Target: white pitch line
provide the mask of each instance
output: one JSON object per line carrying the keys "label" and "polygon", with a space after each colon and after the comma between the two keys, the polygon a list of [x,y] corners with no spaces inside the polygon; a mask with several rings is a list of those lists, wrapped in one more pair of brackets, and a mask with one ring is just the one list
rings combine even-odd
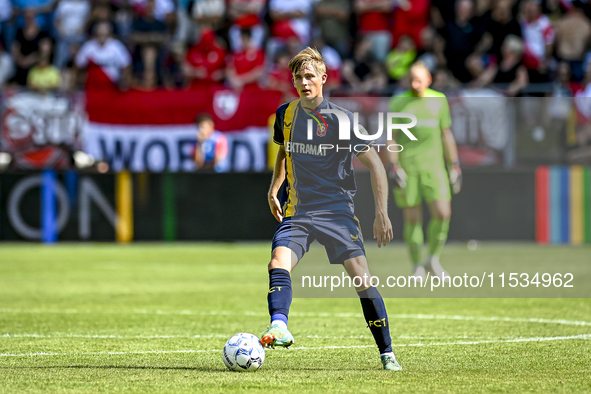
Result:
{"label": "white pitch line", "polygon": [[[28,333],[16,334],[6,333],[0,335],[0,339],[5,338],[61,338],[106,339],[174,339],[178,338],[187,339],[196,339],[229,338],[233,334],[217,334],[195,335],[125,335],[103,334],[32,334]],[[399,339],[417,339],[430,340],[453,339],[499,339],[499,337],[463,336],[416,336],[400,335],[392,337]],[[306,335],[301,335],[300,337],[311,339],[372,339],[373,337],[369,335],[332,336]],[[500,337],[506,339],[518,338],[513,336]]]}
{"label": "white pitch line", "polygon": [[[200,311],[180,310],[176,311],[154,310],[133,310],[129,311],[97,310],[57,309],[20,309],[0,308],[0,313],[36,313],[67,314],[134,314],[157,315],[186,315],[209,316],[225,315],[244,316],[268,316],[267,312],[241,311]],[[494,317],[483,317],[473,316],[451,315],[411,314],[389,314],[390,319],[409,319],[442,320],[490,321],[507,322],[532,323],[557,324],[583,326],[591,326],[591,322],[583,321],[577,321],[558,319],[530,318]],[[363,317],[361,313],[316,313],[292,312],[289,316],[300,317],[343,317],[359,318]]]}
{"label": "white pitch line", "polygon": [[[428,343],[400,344],[394,344],[393,347],[409,347],[442,346],[473,345],[483,344],[506,343],[529,342],[555,341],[566,340],[591,340],[591,334],[579,334],[581,335],[565,336],[543,337],[520,338],[500,340],[464,341],[450,342]],[[0,357],[19,357],[42,356],[73,356],[96,355],[115,355],[138,354],[162,354],[185,353],[198,353],[221,352],[221,349],[210,349],[208,350],[167,350],[116,352],[94,352],[72,353],[52,353],[48,352],[28,353],[15,354],[11,353],[1,353]],[[310,347],[298,347],[290,348],[290,351],[301,350],[319,350],[342,349],[367,348],[374,348],[376,345],[359,345],[355,346],[332,346]]]}

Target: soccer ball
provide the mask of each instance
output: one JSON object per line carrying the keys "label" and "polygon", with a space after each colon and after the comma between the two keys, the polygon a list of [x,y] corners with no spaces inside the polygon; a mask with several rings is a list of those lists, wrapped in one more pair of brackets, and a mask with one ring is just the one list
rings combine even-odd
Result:
{"label": "soccer ball", "polygon": [[246,333],[238,333],[231,337],[226,343],[223,349],[223,360],[225,364],[230,370],[239,372],[244,371],[257,371],[262,365],[265,358],[265,351],[260,342],[259,338],[252,334]]}

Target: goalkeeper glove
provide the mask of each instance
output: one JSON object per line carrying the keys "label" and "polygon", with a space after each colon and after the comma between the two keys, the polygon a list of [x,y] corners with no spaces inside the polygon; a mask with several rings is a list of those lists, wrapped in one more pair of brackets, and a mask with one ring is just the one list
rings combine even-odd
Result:
{"label": "goalkeeper glove", "polygon": [[462,172],[458,161],[455,161],[448,169],[449,176],[451,188],[454,195],[459,193],[462,187],[463,180],[462,177]]}
{"label": "goalkeeper glove", "polygon": [[391,164],[387,171],[389,180],[393,187],[398,187],[402,189],[406,188],[407,182],[407,175],[403,168],[398,164]]}

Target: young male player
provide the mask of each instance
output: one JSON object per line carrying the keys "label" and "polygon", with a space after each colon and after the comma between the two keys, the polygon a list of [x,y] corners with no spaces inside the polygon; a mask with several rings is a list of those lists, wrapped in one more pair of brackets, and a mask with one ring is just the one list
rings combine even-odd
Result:
{"label": "young male player", "polygon": [[[414,270],[413,275],[424,279],[427,271],[436,276],[450,278],[441,266],[439,259],[443,247],[447,239],[451,213],[451,201],[450,182],[455,195],[460,191],[462,184],[462,174],[459,164],[456,144],[451,129],[451,116],[447,100],[444,94],[428,89],[433,79],[426,65],[419,61],[410,68],[410,79],[411,89],[392,98],[390,104],[390,111],[415,114],[418,124],[411,130],[417,141],[411,140],[406,134],[396,130],[393,136],[394,140],[404,148],[401,152],[390,152],[382,155],[389,172],[389,178],[395,181],[394,193],[396,204],[403,209],[404,219],[404,239],[409,248]],[[420,255],[423,243],[422,202],[423,198],[428,205],[431,217],[428,227],[429,254],[424,264],[420,265]]]}
{"label": "young male player", "polygon": [[[386,173],[377,153],[368,141],[357,138],[351,129],[351,141],[339,141],[338,115],[323,113],[323,110],[341,110],[349,117],[350,124],[354,126],[352,113],[331,103],[323,98],[323,86],[327,79],[326,66],[318,50],[307,47],[293,58],[289,64],[300,99],[280,106],[276,112],[273,142],[280,144],[268,197],[269,204],[273,215],[280,223],[273,239],[272,256],[269,265],[269,283],[268,302],[272,325],[261,335],[261,343],[267,347],[283,346],[288,347],[294,343],[294,338],[287,328],[288,316],[292,298],[290,273],[308,250],[311,244],[316,238],[325,248],[331,264],[343,264],[350,277],[370,278],[362,237],[354,213],[353,199],[356,189],[351,155],[357,154],[362,163],[370,169],[375,202],[375,218],[373,229],[379,247],[384,246],[392,239],[392,228],[387,212],[388,185]],[[356,287],[366,321],[379,349],[384,370],[402,370],[392,351],[388,319],[384,303],[379,291],[366,280],[358,281]],[[308,138],[308,120],[313,122],[313,139]],[[281,188],[283,203],[277,198]]]}

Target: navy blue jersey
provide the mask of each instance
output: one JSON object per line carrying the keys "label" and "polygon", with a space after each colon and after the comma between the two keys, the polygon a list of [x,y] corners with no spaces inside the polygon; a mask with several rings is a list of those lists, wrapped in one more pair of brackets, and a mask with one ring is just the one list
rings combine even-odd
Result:
{"label": "navy blue jersey", "polygon": [[[353,155],[367,151],[372,143],[358,138],[353,131],[354,125],[353,116],[351,112],[324,99],[318,107],[308,113],[302,107],[299,99],[291,103],[281,105],[276,112],[276,118],[274,126],[274,142],[284,147],[286,154],[286,182],[284,183],[282,200],[284,217],[291,217],[312,212],[330,212],[354,215],[353,199],[356,191],[356,187],[352,159]],[[320,114],[322,109],[334,109],[342,111],[348,116],[351,130],[351,140],[339,141],[339,124],[336,114]],[[308,139],[308,119],[312,124],[312,139]],[[366,130],[360,127],[364,134]]]}

